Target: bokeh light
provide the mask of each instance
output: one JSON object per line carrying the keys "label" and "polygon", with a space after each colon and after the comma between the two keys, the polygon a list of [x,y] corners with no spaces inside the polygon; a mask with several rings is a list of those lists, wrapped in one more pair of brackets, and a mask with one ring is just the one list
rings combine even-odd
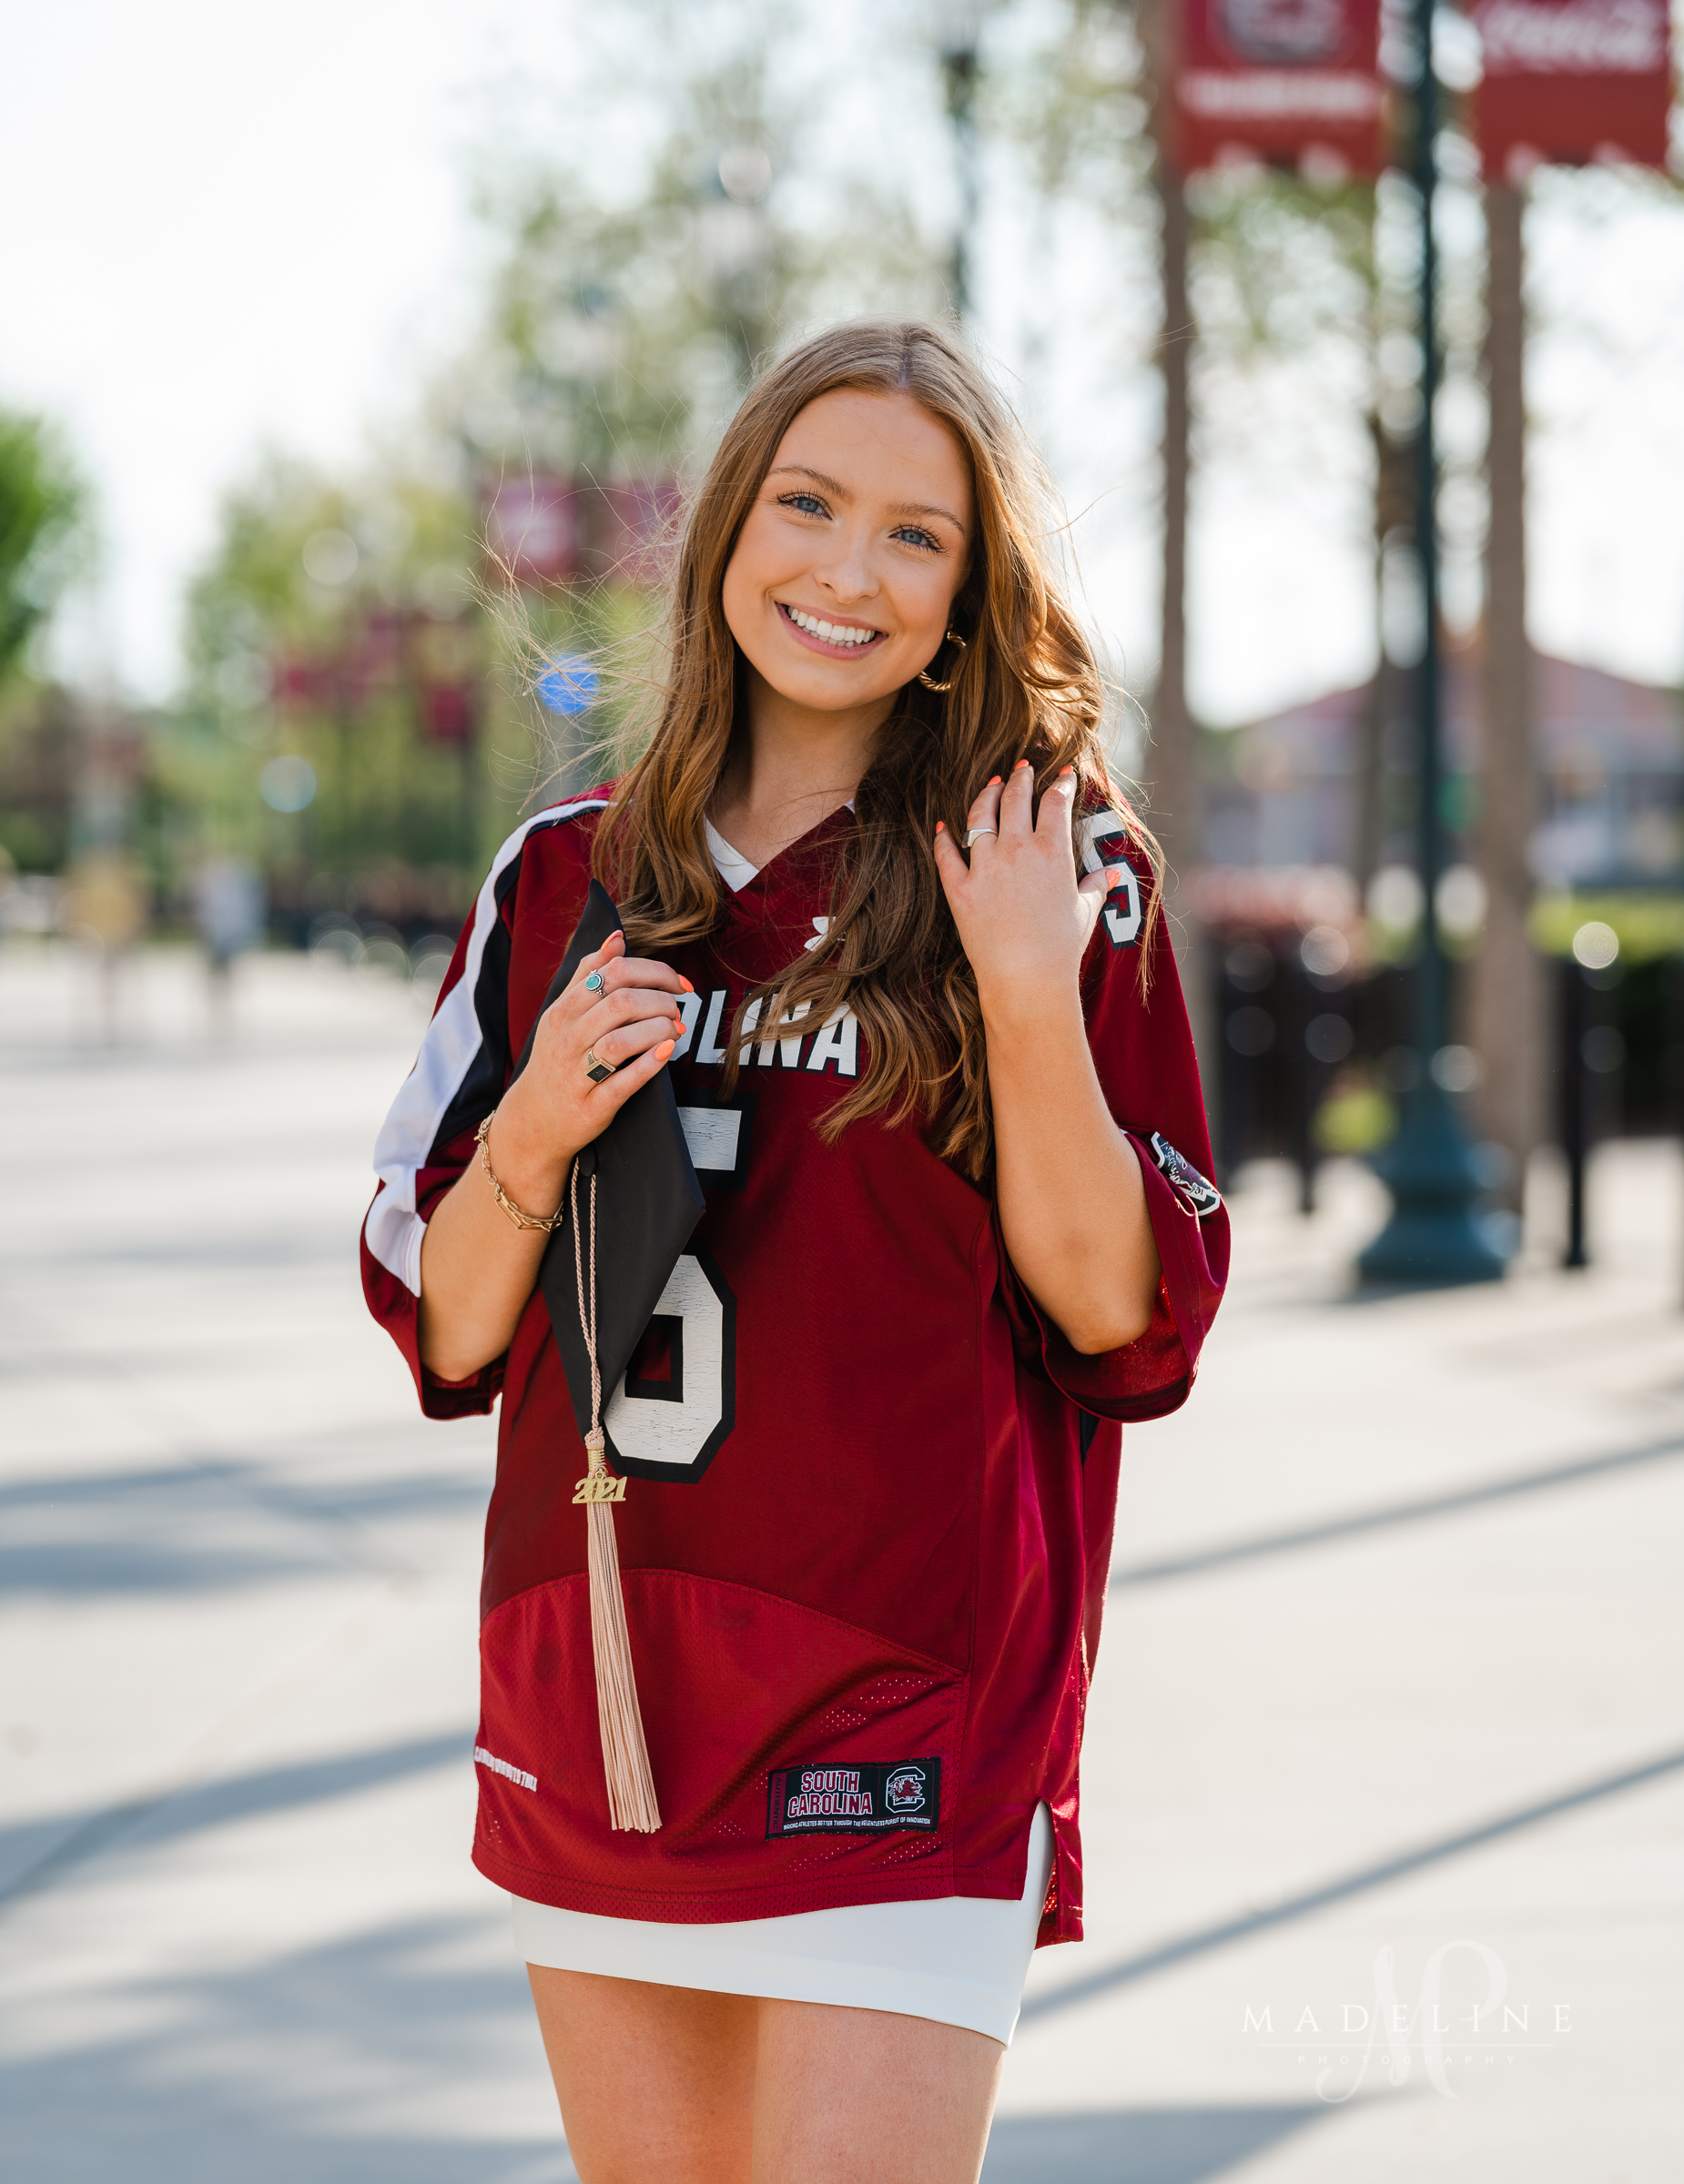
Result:
{"label": "bokeh light", "polygon": [[1451,938],[1466,941],[1476,936],[1485,923],[1487,903],[1486,885],[1477,869],[1468,864],[1455,864],[1444,872],[1438,881],[1435,898],[1437,919]]}
{"label": "bokeh light", "polygon": [[1344,934],[1335,926],[1324,924],[1313,926],[1306,932],[1301,944],[1300,954],[1304,968],[1315,976],[1323,978],[1334,977],[1347,967],[1350,956],[1349,945]]}
{"label": "bokeh light", "polygon": [[330,527],[314,532],[304,544],[301,556],[305,571],[313,581],[332,589],[348,584],[357,572],[360,554],[354,540],[343,530]]}
{"label": "bokeh light", "polygon": [[283,754],[266,764],[259,777],[259,792],[265,803],[274,811],[293,814],[309,807],[317,794],[317,777],[311,765],[299,755]]}
{"label": "bokeh light", "polygon": [[1582,967],[1595,971],[1608,969],[1617,959],[1619,953],[1619,940],[1615,929],[1604,922],[1593,920],[1579,926],[1573,937],[1572,953]]}
{"label": "bokeh light", "polygon": [[1273,1020],[1266,1010],[1255,1004],[1235,1010],[1228,1018],[1226,1031],[1229,1045],[1238,1054],[1250,1057],[1263,1055],[1273,1044],[1275,1034]]}
{"label": "bokeh light", "polygon": [[1390,932],[1404,933],[1413,928],[1422,915],[1423,892],[1419,877],[1410,866],[1391,864],[1375,874],[1367,892],[1367,909],[1376,924]]}
{"label": "bokeh light", "polygon": [[1445,1092],[1454,1095],[1462,1095],[1473,1091],[1481,1081],[1483,1071],[1479,1057],[1466,1045],[1451,1044],[1439,1048],[1433,1056],[1430,1067],[1433,1081]]}
{"label": "bokeh light", "polygon": [[1326,1066],[1336,1065],[1348,1057],[1353,1048],[1354,1036],[1351,1025],[1343,1016],[1328,1011],[1313,1018],[1305,1030],[1305,1047],[1314,1059]]}

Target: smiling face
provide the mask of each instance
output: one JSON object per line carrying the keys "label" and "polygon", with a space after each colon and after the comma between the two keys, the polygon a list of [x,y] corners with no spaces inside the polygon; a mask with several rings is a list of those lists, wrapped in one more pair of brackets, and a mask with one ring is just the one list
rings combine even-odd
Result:
{"label": "smiling face", "polygon": [[812,400],[787,428],[741,531],[723,581],[723,608],[730,631],[756,673],[787,703],[824,713],[879,706],[886,713],[894,693],[940,654],[951,605],[969,568],[974,502],[967,457],[952,431],[908,395],[838,388]]}

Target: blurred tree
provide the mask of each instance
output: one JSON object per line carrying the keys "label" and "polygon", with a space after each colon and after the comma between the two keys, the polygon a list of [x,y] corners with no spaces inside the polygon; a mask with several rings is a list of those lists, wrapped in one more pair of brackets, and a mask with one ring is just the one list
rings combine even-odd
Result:
{"label": "blurred tree", "polygon": [[1526,618],[1524,188],[1493,181],[1486,189],[1488,271],[1486,362],[1490,401],[1490,431],[1486,467],[1490,497],[1484,676],[1484,775],[1477,848],[1486,890],[1485,930],[1467,986],[1470,1039],[1485,1066],[1476,1105],[1483,1128],[1511,1155],[1512,1173],[1505,1195],[1515,1210],[1522,1210],[1527,1162],[1547,1127],[1543,1097],[1546,996],[1543,969],[1528,932],[1535,886],[1530,855],[1538,814],[1539,767],[1534,735],[1533,666]]}
{"label": "blurred tree", "polygon": [[[1151,195],[1154,152],[1151,130],[1151,91],[1137,0],[1051,0],[1051,5],[1014,11],[1025,20],[1026,43],[1011,45],[1008,65],[989,67],[985,74],[980,117],[990,133],[1002,135],[1027,150],[1035,185],[1050,197],[1076,196],[1113,222],[1128,220],[1146,229],[1153,217]],[[1000,25],[984,56],[1001,50],[1011,24]]]}
{"label": "blurred tree", "polygon": [[793,38],[787,8],[675,9],[661,0],[634,0],[626,10],[644,29],[640,49],[666,54],[659,122],[645,159],[606,177],[583,153],[568,162],[500,163],[480,186],[481,211],[503,247],[485,334],[441,389],[441,414],[481,463],[543,463],[600,480],[673,470],[702,454],[761,359],[808,319],[865,308],[928,312],[941,308],[944,253],[919,234],[905,188],[867,167],[827,171],[789,115],[803,104],[771,81],[769,53],[825,51],[822,37]]}
{"label": "blurred tree", "polygon": [[378,462],[360,476],[333,479],[293,460],[273,454],[225,501],[218,550],[188,592],[187,648],[190,678],[169,743],[169,775],[202,811],[206,845],[256,857],[269,872],[277,905],[297,915],[349,908],[373,886],[394,925],[447,924],[460,905],[460,878],[477,855],[474,740],[486,636],[476,606],[475,503],[446,463]]}
{"label": "blurred tree", "polygon": [[70,460],[53,430],[39,418],[0,411],[0,682],[18,666],[28,640],[47,614],[74,568],[81,541],[80,523],[85,503],[84,490]]}
{"label": "blurred tree", "polygon": [[0,856],[28,871],[55,870],[67,854],[76,752],[75,709],[64,692],[31,683],[26,673],[30,640],[41,631],[86,550],[86,491],[58,434],[40,418],[0,410]]}
{"label": "blurred tree", "polygon": [[[1191,472],[1205,463],[1241,468],[1285,498],[1311,480],[1349,487],[1371,542],[1375,579],[1376,681],[1364,723],[1356,866],[1365,881],[1387,835],[1407,825],[1407,784],[1383,765],[1384,730],[1395,710],[1397,670],[1409,662],[1402,596],[1382,613],[1382,591],[1402,595],[1414,532],[1413,446],[1421,411],[1414,298],[1414,195],[1397,176],[1373,186],[1250,167],[1182,180],[1168,174],[1152,146],[1153,55],[1162,14],[1151,0],[1062,0],[1036,12],[1041,44],[1027,66],[1015,54],[1011,81],[991,93],[991,116],[1029,149],[1039,187],[1105,218],[1126,249],[1150,233],[1171,292],[1155,345],[1165,404],[1162,484],[1166,566],[1155,734],[1168,746],[1141,763],[1177,775],[1174,746],[1191,744],[1181,664],[1184,638],[1179,604]],[[1461,245],[1445,251],[1442,318],[1447,382],[1464,414],[1477,411],[1483,313],[1478,252]],[[1450,542],[1465,611],[1475,584],[1483,502],[1477,481],[1482,450],[1477,434],[1446,448],[1446,480],[1459,531]],[[1184,782],[1170,794],[1166,830],[1173,857],[1196,863],[1202,852],[1172,808],[1197,803]],[[1453,188],[1471,180],[1474,157],[1451,136],[1445,140]]]}
{"label": "blurred tree", "polygon": [[[568,92],[575,114],[612,117],[611,157],[593,156],[589,126],[571,129],[567,161],[488,151],[476,195],[495,252],[484,326],[435,384],[402,447],[352,477],[271,457],[226,501],[218,545],[188,599],[190,684],[170,746],[177,776],[194,787],[218,844],[261,858],[274,901],[300,919],[355,906],[406,928],[442,915],[423,906],[444,889],[461,900],[520,807],[598,767],[604,732],[635,694],[646,662],[654,555],[605,551],[641,494],[641,521],[657,529],[674,503],[668,484],[697,463],[759,359],[808,318],[860,308],[939,308],[944,250],[921,238],[906,197],[872,173],[806,162],[768,116],[800,106],[769,82],[779,10],[634,0],[641,64],[624,83],[603,62],[598,80]],[[520,484],[563,496],[586,551],[567,580],[513,585],[500,561],[492,495]],[[545,668],[582,658],[611,671],[580,710]]]}

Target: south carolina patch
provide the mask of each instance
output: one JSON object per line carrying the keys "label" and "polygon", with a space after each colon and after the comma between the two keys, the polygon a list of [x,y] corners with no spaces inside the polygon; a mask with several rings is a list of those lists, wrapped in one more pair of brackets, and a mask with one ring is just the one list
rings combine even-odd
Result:
{"label": "south carolina patch", "polygon": [[772,1771],[768,1776],[766,1838],[820,1832],[873,1834],[895,1828],[934,1829],[939,1822],[940,1758],[926,1757],[909,1761],[808,1764],[797,1763]]}
{"label": "south carolina patch", "polygon": [[1222,1200],[1216,1188],[1159,1133],[1154,1132],[1150,1140],[1155,1164],[1165,1178],[1185,1198],[1197,1217],[1202,1219],[1220,1209]]}

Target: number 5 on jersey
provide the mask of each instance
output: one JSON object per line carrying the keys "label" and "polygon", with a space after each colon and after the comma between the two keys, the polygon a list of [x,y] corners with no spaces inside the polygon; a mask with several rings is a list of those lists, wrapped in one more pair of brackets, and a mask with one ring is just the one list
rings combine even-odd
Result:
{"label": "number 5 on jersey", "polygon": [[678,1259],[624,1374],[610,1396],[603,1418],[608,1460],[616,1471],[638,1479],[676,1482],[700,1479],[734,1427],[735,1300],[706,1247],[695,1245]]}
{"label": "number 5 on jersey", "polygon": [[1109,894],[1101,913],[1112,948],[1121,949],[1138,942],[1142,920],[1140,881],[1127,855],[1129,831],[1121,817],[1108,810],[1096,814],[1082,829],[1082,871],[1086,875],[1101,871],[1108,863],[1123,868],[1124,882]]}

